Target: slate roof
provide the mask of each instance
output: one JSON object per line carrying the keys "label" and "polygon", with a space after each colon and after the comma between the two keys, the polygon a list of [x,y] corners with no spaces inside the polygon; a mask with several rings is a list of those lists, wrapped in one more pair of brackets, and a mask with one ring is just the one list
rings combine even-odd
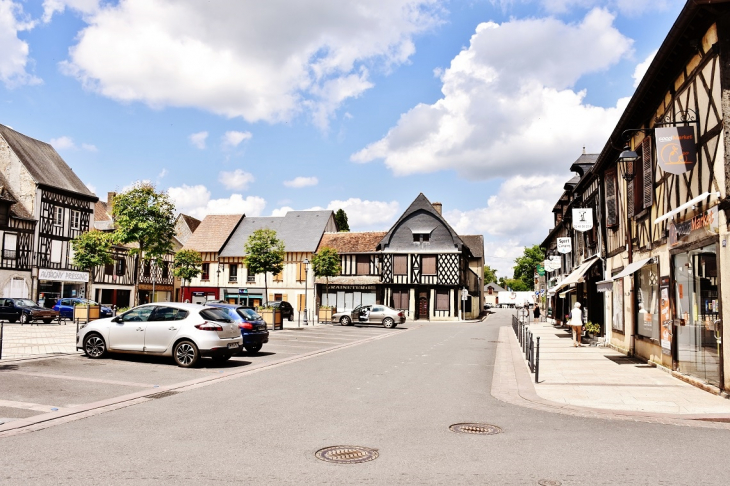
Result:
{"label": "slate roof", "polygon": [[232,233],[240,224],[245,215],[237,214],[239,215],[209,215],[205,217],[191,237],[187,241],[183,248],[194,250],[200,252],[219,252],[229,239]]}
{"label": "slate roof", "polygon": [[393,233],[395,230],[406,217],[419,210],[423,210],[430,213],[442,222],[451,234],[453,239],[458,245],[460,251],[464,242],[460,237],[444,218],[433,206],[423,193],[420,193],[416,198],[386,234],[379,244],[379,249],[383,249],[385,245],[389,243]]}
{"label": "slate roof", "polygon": [[[267,228],[276,231],[278,239],[283,241],[287,252],[316,252],[328,222],[334,215],[332,210],[324,211],[289,211],[284,217],[246,217],[233,234],[220,253],[220,257],[245,257],[244,248],[249,236],[256,230]],[[193,234],[194,239],[205,223],[205,219],[199,229]]]}
{"label": "slate roof", "polygon": [[474,258],[483,258],[484,254],[484,240],[483,235],[461,235],[462,239],[466,245],[470,250]]}
{"label": "slate roof", "polygon": [[494,292],[505,291],[507,290],[503,288],[497,284],[493,282],[486,285],[485,285],[484,289],[486,292],[489,287],[491,287],[492,288]]}
{"label": "slate roof", "polygon": [[185,220],[186,223],[190,230],[194,233],[201,223],[201,221],[191,216],[181,213],[180,213],[179,217]]}
{"label": "slate roof", "polygon": [[340,232],[338,233],[325,233],[321,241],[317,250],[327,247],[334,248],[339,254],[348,253],[372,253],[377,251],[378,244],[386,234],[386,232]]}
{"label": "slate roof", "polygon": [[7,142],[20,161],[27,169],[34,181],[38,184],[71,192],[97,200],[96,196],[79,178],[50,144],[36,140],[0,124],[0,134]]}
{"label": "slate roof", "polygon": [[579,173],[581,178],[588,172],[589,172],[595,163],[598,158],[599,154],[588,154],[584,153],[570,166],[570,171]]}

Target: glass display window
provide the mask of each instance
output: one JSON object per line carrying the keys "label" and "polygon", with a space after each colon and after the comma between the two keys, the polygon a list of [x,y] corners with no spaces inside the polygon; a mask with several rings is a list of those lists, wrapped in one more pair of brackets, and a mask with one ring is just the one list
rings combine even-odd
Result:
{"label": "glass display window", "polygon": [[659,281],[657,264],[648,264],[637,271],[638,281],[636,296],[637,296],[636,316],[637,328],[637,333],[641,336],[653,339],[658,341],[660,337]]}

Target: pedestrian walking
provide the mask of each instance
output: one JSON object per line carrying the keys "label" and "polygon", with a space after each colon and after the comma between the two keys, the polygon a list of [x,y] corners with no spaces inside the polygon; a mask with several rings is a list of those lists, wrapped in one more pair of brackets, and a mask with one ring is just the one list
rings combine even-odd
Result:
{"label": "pedestrian walking", "polygon": [[533,311],[533,315],[535,322],[538,322],[540,317],[541,313],[539,305],[536,304],[534,309]]}
{"label": "pedestrian walking", "polygon": [[573,339],[573,343],[574,347],[580,347],[581,345],[582,328],[583,324],[582,315],[581,304],[578,302],[576,302],[571,312],[570,326],[572,327]]}

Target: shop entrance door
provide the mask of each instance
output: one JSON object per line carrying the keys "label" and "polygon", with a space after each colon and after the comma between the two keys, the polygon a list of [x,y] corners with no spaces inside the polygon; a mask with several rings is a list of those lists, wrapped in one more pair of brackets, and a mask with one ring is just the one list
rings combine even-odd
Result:
{"label": "shop entrance door", "polygon": [[428,297],[428,293],[425,291],[419,291],[418,294],[417,308],[417,312],[416,319],[428,319],[429,315]]}
{"label": "shop entrance door", "polygon": [[675,303],[676,334],[675,336],[678,371],[692,375],[716,386],[720,386],[720,361],[719,340],[721,331],[720,312],[720,300],[718,295],[717,278],[718,274],[715,244],[706,247],[673,256],[675,282],[673,291]]}

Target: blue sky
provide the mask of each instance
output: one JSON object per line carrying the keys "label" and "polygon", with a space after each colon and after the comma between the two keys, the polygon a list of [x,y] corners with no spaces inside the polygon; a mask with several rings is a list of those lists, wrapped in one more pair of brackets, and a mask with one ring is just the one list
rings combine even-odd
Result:
{"label": "blue sky", "polygon": [[441,201],[448,220],[460,233],[485,235],[487,262],[509,277],[513,260],[525,245],[541,243],[552,223],[551,208],[570,175],[568,168],[585,146],[588,152],[600,151],[640,76],[684,5],[681,1],[505,0],[440,1],[436,0],[272,0],[267,2],[127,0],[103,3],[97,0],[0,0],[0,123],[53,145],[80,177],[105,201],[107,192],[123,190],[136,180],[149,180],[171,193],[179,209],[198,218],[211,213],[281,214],[288,209],[345,208],[353,230],[386,230],[421,191],[432,201]]}

